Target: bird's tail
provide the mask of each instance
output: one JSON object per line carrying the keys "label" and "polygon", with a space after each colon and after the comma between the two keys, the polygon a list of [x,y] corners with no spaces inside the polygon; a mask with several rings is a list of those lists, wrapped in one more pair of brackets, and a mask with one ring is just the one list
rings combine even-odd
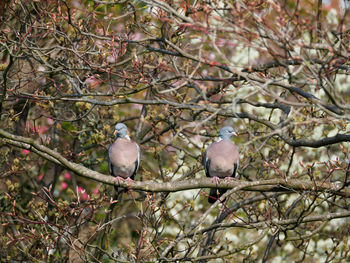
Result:
{"label": "bird's tail", "polygon": [[214,188],[210,189],[210,194],[208,198],[208,202],[210,203],[214,203],[228,190],[226,189],[212,189]]}

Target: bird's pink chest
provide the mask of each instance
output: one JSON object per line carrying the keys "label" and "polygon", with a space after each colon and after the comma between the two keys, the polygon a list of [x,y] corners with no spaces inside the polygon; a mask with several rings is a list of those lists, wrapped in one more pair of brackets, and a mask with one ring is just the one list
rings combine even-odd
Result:
{"label": "bird's pink chest", "polygon": [[131,164],[136,162],[138,157],[138,151],[137,147],[135,143],[129,140],[120,138],[122,139],[117,139],[113,144],[111,148],[110,154],[110,158],[113,163],[116,164],[123,166],[127,166]]}
{"label": "bird's pink chest", "polygon": [[212,176],[222,177],[231,176],[234,170],[234,164],[238,162],[239,155],[237,147],[230,141],[224,141],[216,142],[212,144],[208,150],[207,154],[207,158],[210,159],[210,167],[209,169]]}

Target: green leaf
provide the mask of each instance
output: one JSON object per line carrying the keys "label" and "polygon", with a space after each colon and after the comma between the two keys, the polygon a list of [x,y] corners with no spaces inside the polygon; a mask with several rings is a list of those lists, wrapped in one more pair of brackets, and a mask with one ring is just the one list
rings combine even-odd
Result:
{"label": "green leaf", "polygon": [[61,125],[64,130],[71,131],[75,130],[75,128],[72,124],[71,122],[62,122],[62,123]]}

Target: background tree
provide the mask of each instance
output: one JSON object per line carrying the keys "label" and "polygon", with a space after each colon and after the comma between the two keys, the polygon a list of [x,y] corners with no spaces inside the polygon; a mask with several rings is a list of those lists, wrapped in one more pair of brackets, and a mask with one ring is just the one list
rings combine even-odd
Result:
{"label": "background tree", "polygon": [[[10,260],[89,262],[199,261],[285,261],[314,262],[315,257],[323,262],[349,260],[348,209],[350,160],[348,155],[350,138],[349,39],[349,12],[341,1],[319,1],[159,1],[153,0],[131,1],[22,1],[8,0],[1,3],[0,19],[1,57],[0,115],[1,189],[1,257]],[[112,133],[115,122],[125,122],[142,151],[142,160],[135,183],[121,181],[121,186],[130,190],[120,200],[113,200],[115,179],[107,175],[107,147],[113,140]],[[218,183],[204,175],[201,159],[206,146],[213,140],[223,125],[233,125],[240,136],[233,139],[240,149],[240,180],[222,181]],[[223,198],[212,205],[207,204],[208,188],[230,188]],[[112,205],[116,207],[111,217],[106,219]]]}

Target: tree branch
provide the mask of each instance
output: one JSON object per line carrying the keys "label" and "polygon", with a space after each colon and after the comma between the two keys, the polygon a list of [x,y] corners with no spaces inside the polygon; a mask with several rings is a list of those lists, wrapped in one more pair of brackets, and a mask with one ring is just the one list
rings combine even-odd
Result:
{"label": "tree branch", "polygon": [[350,188],[346,187],[342,189],[342,184],[329,183],[322,181],[313,182],[308,180],[292,180],[288,181],[282,178],[256,181],[252,182],[228,180],[220,180],[218,184],[210,178],[195,179],[171,182],[138,181],[132,182],[121,180],[118,182],[114,177],[105,175],[87,168],[79,164],[69,161],[57,152],[41,144],[30,138],[14,135],[0,128],[0,135],[5,143],[31,151],[36,153],[40,156],[73,171],[78,175],[84,177],[107,184],[137,190],[141,190],[149,192],[174,192],[193,189],[210,188],[231,189],[239,186],[240,190],[266,192],[283,192],[292,190],[301,191],[312,191],[319,192],[324,191],[345,197],[350,197]]}

